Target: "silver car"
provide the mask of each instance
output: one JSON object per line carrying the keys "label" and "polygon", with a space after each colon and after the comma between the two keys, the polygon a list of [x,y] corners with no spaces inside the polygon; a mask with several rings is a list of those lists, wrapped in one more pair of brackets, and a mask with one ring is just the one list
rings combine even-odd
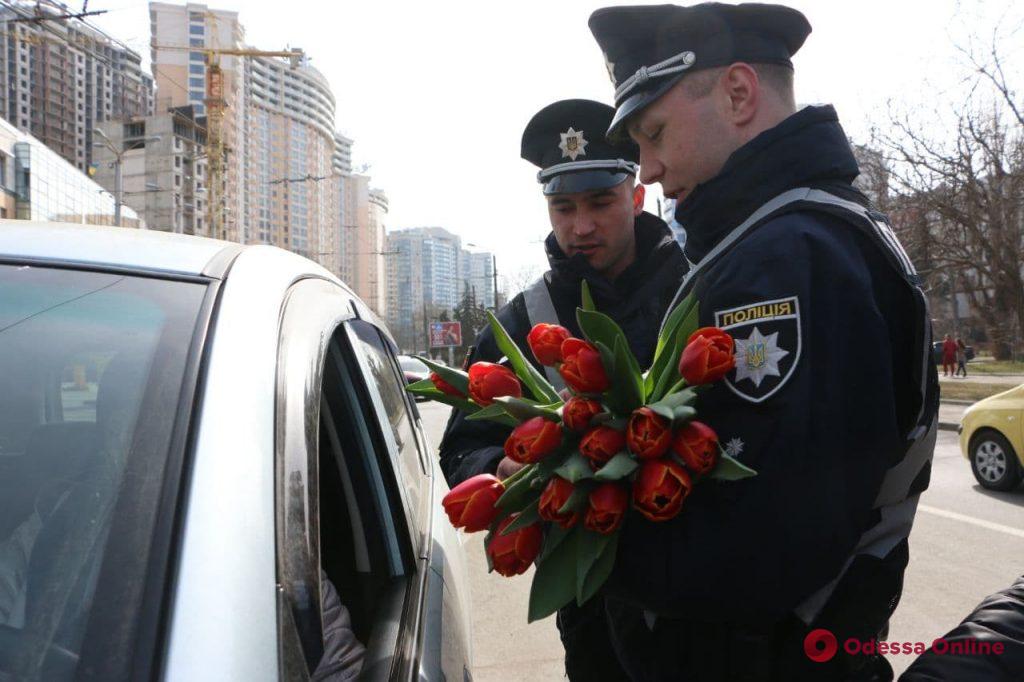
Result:
{"label": "silver car", "polygon": [[0,221],[0,680],[126,679],[215,680],[305,679],[315,674],[323,654],[322,575],[328,576],[351,615],[352,631],[367,648],[360,679],[469,680],[468,583],[461,545],[440,509],[446,487],[424,437],[416,405],[404,391],[394,343],[384,325],[349,289],[322,267],[284,250],[127,229]]}

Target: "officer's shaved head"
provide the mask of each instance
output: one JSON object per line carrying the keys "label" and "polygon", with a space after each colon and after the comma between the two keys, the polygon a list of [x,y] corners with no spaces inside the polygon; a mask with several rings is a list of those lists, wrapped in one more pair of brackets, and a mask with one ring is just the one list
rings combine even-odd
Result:
{"label": "officer's shaved head", "polygon": [[[750,64],[756,73],[761,86],[776,95],[784,105],[795,111],[794,74],[793,69],[787,66],[774,64]],[[699,71],[688,75],[681,80],[681,87],[690,98],[695,99],[709,95],[728,67],[723,66]]]}

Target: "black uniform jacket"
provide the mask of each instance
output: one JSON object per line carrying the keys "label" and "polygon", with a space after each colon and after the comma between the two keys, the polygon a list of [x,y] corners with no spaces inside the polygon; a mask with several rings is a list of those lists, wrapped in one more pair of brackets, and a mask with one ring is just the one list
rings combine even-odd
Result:
{"label": "black uniform jacket", "polygon": [[[920,324],[912,291],[881,249],[861,229],[839,217],[804,207],[767,219],[696,277],[701,326],[726,326],[737,342],[737,371],[727,380],[705,390],[698,400],[698,419],[711,425],[728,451],[759,473],[756,477],[736,482],[702,481],[673,521],[651,524],[634,512],[627,517],[607,595],[659,615],[722,623],[774,623],[786,617],[800,602],[837,576],[862,533],[879,518],[872,508],[886,469],[903,458],[905,439],[923,404],[911,367],[920,361]],[[865,205],[867,200],[850,185],[859,170],[833,107],[806,107],[734,152],[719,175],[697,188],[679,204],[676,217],[687,231],[686,255],[696,264],[763,203],[788,189],[810,186]],[[853,609],[876,606],[887,612],[894,591],[897,598],[906,558],[905,542],[878,595],[858,588]]]}
{"label": "black uniform jacket", "polygon": [[[651,361],[661,319],[688,267],[682,251],[663,221],[648,213],[641,213],[635,223],[637,259],[612,283],[594,271],[581,254],[567,259],[551,233],[545,242],[550,268],[545,277],[559,321],[576,336],[583,337],[576,323],[575,310],[581,303],[581,282],[586,279],[590,287],[597,309],[613,318],[622,328],[638,361],[645,367]],[[495,422],[466,420],[461,412],[453,410],[440,449],[440,463],[449,485],[453,486],[478,473],[494,473],[503,453],[503,444],[511,430]],[[530,328],[523,296],[519,294],[496,315],[528,359],[534,360],[525,340]],[[469,361],[498,361],[503,357],[488,327],[480,336]]]}

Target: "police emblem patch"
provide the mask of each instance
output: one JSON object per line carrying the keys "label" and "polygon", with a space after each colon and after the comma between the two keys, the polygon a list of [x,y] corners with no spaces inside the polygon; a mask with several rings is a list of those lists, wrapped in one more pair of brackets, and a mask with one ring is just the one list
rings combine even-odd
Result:
{"label": "police emblem patch", "polygon": [[583,136],[583,131],[576,131],[571,127],[564,133],[560,133],[561,140],[559,146],[563,158],[567,157],[574,161],[579,156],[586,156],[585,148],[588,143]]}
{"label": "police emblem patch", "polygon": [[751,402],[760,403],[774,394],[791,378],[800,356],[802,346],[798,297],[779,299],[760,302],[714,312],[715,326],[729,332],[735,343],[735,369],[725,377],[725,383],[734,393]]}

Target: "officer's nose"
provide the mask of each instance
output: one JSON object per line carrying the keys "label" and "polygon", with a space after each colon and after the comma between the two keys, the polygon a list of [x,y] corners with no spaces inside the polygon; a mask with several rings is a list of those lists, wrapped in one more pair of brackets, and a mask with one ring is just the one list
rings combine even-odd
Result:
{"label": "officer's nose", "polygon": [[580,209],[576,212],[573,231],[576,236],[585,236],[594,232],[596,226],[590,215],[589,211]]}
{"label": "officer's nose", "polygon": [[652,155],[641,152],[640,157],[640,171],[639,178],[641,183],[647,185],[657,182],[661,179],[664,173],[664,166],[657,161]]}

